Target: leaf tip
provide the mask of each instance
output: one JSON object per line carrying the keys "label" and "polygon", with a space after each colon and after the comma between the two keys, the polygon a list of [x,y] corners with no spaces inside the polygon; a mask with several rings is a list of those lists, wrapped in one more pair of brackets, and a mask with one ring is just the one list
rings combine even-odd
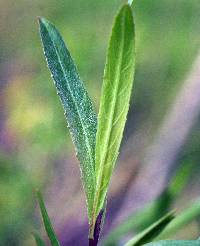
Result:
{"label": "leaf tip", "polygon": [[43,17],[39,16],[37,18],[40,28],[42,25],[47,26],[50,24],[48,20]]}
{"label": "leaf tip", "polygon": [[37,16],[36,18],[38,22],[41,22],[42,17],[41,16]]}
{"label": "leaf tip", "polygon": [[37,16],[37,20],[39,25],[41,25],[43,22],[44,18],[40,16]]}

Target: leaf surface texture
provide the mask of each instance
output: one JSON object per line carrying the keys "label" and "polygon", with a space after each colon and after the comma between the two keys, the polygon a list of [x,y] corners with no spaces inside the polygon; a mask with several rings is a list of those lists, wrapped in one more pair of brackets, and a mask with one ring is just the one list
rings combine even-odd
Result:
{"label": "leaf surface texture", "polygon": [[79,76],[77,69],[67,48],[61,36],[55,27],[49,22],[43,18],[39,18],[40,29],[40,33],[43,45],[45,56],[55,84],[57,92],[60,97],[65,113],[72,138],[76,148],[78,158],[80,162],[81,175],[87,199],[88,214],[90,219],[92,209],[93,199],[95,188],[95,147],[96,137],[97,119],[90,99]]}
{"label": "leaf surface texture", "polygon": [[112,172],[117,158],[125,124],[128,111],[133,82],[135,63],[135,40],[134,25],[131,7],[128,5],[124,5],[119,12],[115,20],[109,45],[105,68],[104,73],[104,77],[101,95],[99,115],[98,116],[98,125],[96,141],[95,159],[96,185],[96,190],[94,204],[93,216],[96,217],[103,206]]}

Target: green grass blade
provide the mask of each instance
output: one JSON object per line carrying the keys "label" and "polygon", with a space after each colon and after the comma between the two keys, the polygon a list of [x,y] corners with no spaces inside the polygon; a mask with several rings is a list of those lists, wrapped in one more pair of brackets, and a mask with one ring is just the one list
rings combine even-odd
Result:
{"label": "green grass blade", "polygon": [[164,229],[174,218],[174,213],[172,212],[163,217],[159,220],[153,224],[148,228],[146,229],[142,232],[135,236],[135,237],[125,244],[125,246],[138,246],[142,245],[151,241],[159,235]]}
{"label": "green grass blade", "polygon": [[61,36],[55,27],[49,22],[43,18],[39,18],[41,40],[42,40],[45,56],[50,70],[56,86],[57,92],[60,97],[67,119],[71,135],[76,148],[78,158],[80,162],[81,174],[84,188],[86,193],[89,219],[91,217],[91,213],[96,182],[95,179],[95,149],[96,135],[97,119],[90,99],[78,74],[77,69],[65,44]]}
{"label": "green grass blade", "polygon": [[40,192],[37,192],[37,196],[40,208],[41,213],[43,220],[45,228],[46,231],[49,238],[51,242],[51,245],[54,246],[60,246],[60,244],[55,233],[49,217],[43,200],[42,196]]}
{"label": "green grass blade", "polygon": [[158,242],[145,244],[145,246],[200,246],[200,243],[198,241],[190,240],[166,240],[164,241],[160,241]]}
{"label": "green grass blade", "polygon": [[[135,214],[117,228],[113,230],[108,237],[104,242],[104,245],[108,246],[116,244],[118,240],[128,233],[132,231],[138,231],[142,229],[142,224],[149,224],[149,222],[155,217],[155,213],[157,210],[157,213],[170,207],[168,205],[166,208],[162,206],[168,204],[171,200],[170,195],[168,199],[167,197],[164,192],[162,197],[152,203],[152,205],[148,207],[148,206],[144,209]],[[200,200],[196,200],[198,201],[193,202],[191,206],[184,211],[179,215],[173,219],[170,224],[169,223],[166,227],[157,238],[158,239],[164,239],[168,238],[185,226],[186,226],[190,223],[195,219],[200,216]],[[173,191],[172,198],[174,194],[174,192]]]}
{"label": "green grass blade", "polygon": [[167,191],[169,190],[165,190],[156,200],[142,208],[132,214],[126,219],[120,225],[115,228],[111,232],[103,242],[103,245],[108,246],[112,246],[117,244],[117,243],[120,239],[128,234],[134,233],[138,233],[148,227],[160,218],[166,214],[169,210],[169,208],[173,200],[171,194]]}
{"label": "green grass blade", "polygon": [[200,200],[196,200],[198,201],[193,202],[191,206],[186,209],[171,222],[166,228],[163,232],[163,233],[160,234],[158,238],[161,239],[163,239],[172,235],[182,228],[187,225],[195,219],[200,216]]}
{"label": "green grass blade", "polygon": [[37,246],[45,246],[45,243],[40,237],[37,233],[33,233],[33,235],[35,239]]}
{"label": "green grass blade", "polygon": [[[143,208],[140,209],[132,214],[111,232],[104,241],[104,245],[107,246],[115,245],[120,239],[129,233],[138,232],[142,231],[169,211],[173,201],[176,199],[177,195],[181,193],[183,189],[188,182],[189,177],[190,177],[193,170],[194,164],[186,162],[181,164],[181,166],[175,173],[174,177],[172,177],[169,185],[156,200],[152,202]],[[161,234],[164,234],[168,227],[171,227],[178,218],[179,216],[173,220]]]}
{"label": "green grass blade", "polygon": [[102,208],[115,162],[117,158],[120,145],[127,115],[132,88],[135,64],[135,39],[133,18],[131,9],[129,5],[124,5],[119,12],[115,20],[110,41],[104,74],[104,78],[100,104],[100,110],[99,110],[95,157],[96,185],[96,190],[93,215],[95,219]]}

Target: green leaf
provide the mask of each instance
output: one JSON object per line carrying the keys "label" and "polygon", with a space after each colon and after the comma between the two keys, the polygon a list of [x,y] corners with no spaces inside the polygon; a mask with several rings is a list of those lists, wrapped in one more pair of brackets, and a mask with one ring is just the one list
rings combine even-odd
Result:
{"label": "green leaf", "polygon": [[110,41],[104,73],[104,78],[100,104],[100,108],[98,118],[98,124],[95,155],[96,189],[94,204],[93,219],[95,220],[99,212],[103,206],[112,172],[117,158],[129,107],[129,103],[131,94],[133,81],[135,64],[135,39],[133,18],[131,9],[129,5],[124,5],[119,12],[115,20]]}
{"label": "green leaf", "polygon": [[65,113],[72,138],[75,145],[80,165],[82,179],[87,199],[87,204],[89,219],[91,216],[96,180],[95,182],[95,149],[96,135],[97,119],[90,99],[78,74],[77,69],[65,44],[61,36],[55,27],[49,22],[43,18],[39,18],[40,32],[46,59],[57,89],[57,93],[60,97]]}
{"label": "green leaf", "polygon": [[198,201],[193,202],[191,206],[183,211],[183,212],[174,219],[159,236],[159,239],[162,239],[174,234],[175,233],[183,227],[187,225],[191,222],[196,218],[200,216],[200,200],[196,200]]}
{"label": "green leaf", "polygon": [[160,241],[158,242],[145,244],[145,246],[199,246],[200,244],[198,241],[190,240],[166,240],[164,241]]}
{"label": "green leaf", "polygon": [[[177,195],[181,193],[183,189],[188,182],[189,177],[190,177],[193,170],[194,164],[187,162],[182,163],[181,167],[177,169],[175,175],[171,179],[169,186],[165,189],[157,199],[146,206],[131,214],[120,225],[113,229],[113,230],[107,237],[103,242],[103,245],[107,246],[116,245],[120,238],[125,237],[128,233],[139,232],[146,228],[161,217],[168,212],[174,199],[176,199]],[[178,215],[166,228],[163,232],[159,237],[163,234],[168,230],[167,228],[174,224],[176,220],[180,220]],[[173,230],[170,230],[172,234],[173,232]]]}
{"label": "green leaf", "polygon": [[146,229],[142,232],[135,236],[135,237],[125,244],[125,246],[138,246],[143,245],[143,244],[151,241],[159,235],[164,229],[174,218],[174,212],[170,212],[172,213],[169,213],[153,224],[148,228]]}
{"label": "green leaf", "polygon": [[126,219],[118,226],[111,231],[108,236],[103,242],[103,245],[107,246],[116,245],[118,241],[129,233],[130,234],[134,232],[139,232],[150,226],[152,224],[167,213],[171,204],[173,200],[171,195],[168,190],[167,188],[157,199],[144,207],[139,209],[135,212],[134,213],[129,215],[127,219]]}
{"label": "green leaf", "polygon": [[37,192],[37,196],[40,208],[41,213],[43,220],[45,228],[45,229],[49,238],[51,242],[51,245],[54,246],[60,246],[60,244],[55,233],[49,217],[46,209],[45,206],[42,196],[40,192]]}
{"label": "green leaf", "polygon": [[45,246],[45,243],[44,242],[37,233],[33,233],[33,235],[35,239],[37,246]]}

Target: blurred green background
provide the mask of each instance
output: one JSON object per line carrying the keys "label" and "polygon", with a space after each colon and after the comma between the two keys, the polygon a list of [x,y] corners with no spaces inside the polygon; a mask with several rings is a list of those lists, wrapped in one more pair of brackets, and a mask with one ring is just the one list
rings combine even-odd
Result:
{"label": "blurred green background", "polygon": [[[71,208],[66,216],[56,222],[58,230],[63,226],[65,217],[78,214],[77,209],[84,201],[80,184],[78,165],[68,131],[62,108],[45,62],[38,33],[37,16],[44,16],[57,26],[65,40],[77,65],[81,76],[98,111],[103,72],[107,46],[114,15],[124,1],[118,0],[59,0],[55,1],[51,0],[0,0],[0,245],[35,245],[31,235],[32,231],[40,228],[34,195],[34,190],[38,188],[42,189],[50,206],[50,214],[56,218],[60,200],[63,207],[68,200]],[[133,97],[122,147],[122,154],[128,149],[131,161],[139,160],[156,135],[157,131],[165,119],[166,114],[173,106],[198,54],[200,45],[200,0],[135,0],[133,8],[135,18],[137,54],[136,78],[134,85]],[[191,177],[181,199],[183,203],[199,195],[194,189],[198,183],[200,152],[199,153],[200,137],[199,113],[189,131],[187,138],[183,140],[171,169],[184,162],[192,163]],[[111,194],[120,189],[115,187],[115,178],[119,182],[117,186],[122,187],[125,182],[125,178],[130,169],[122,168],[123,172],[118,171],[111,185]],[[134,138],[141,148],[134,157],[130,155],[132,147],[134,148]],[[200,98],[200,78],[195,91]],[[80,196],[73,196],[76,190],[80,191]],[[196,100],[190,95],[190,100]]]}

